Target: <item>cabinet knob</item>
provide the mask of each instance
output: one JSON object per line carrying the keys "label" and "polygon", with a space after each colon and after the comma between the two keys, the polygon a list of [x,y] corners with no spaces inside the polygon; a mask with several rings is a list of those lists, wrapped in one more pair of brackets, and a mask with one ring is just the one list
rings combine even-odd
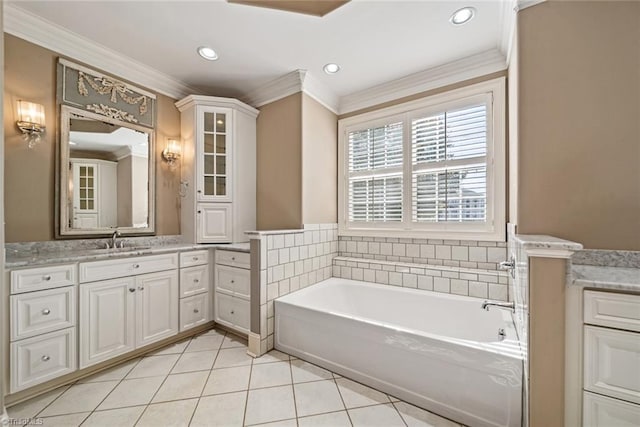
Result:
{"label": "cabinet knob", "polygon": [[135,288],[129,288],[130,293],[131,292],[135,292]]}
{"label": "cabinet knob", "polygon": [[50,360],[50,356],[48,355],[43,355],[41,358],[42,361],[46,362]]}
{"label": "cabinet knob", "polygon": [[193,313],[197,313],[195,314],[199,313],[199,310],[197,309],[192,310],[195,312]]}
{"label": "cabinet knob", "polygon": [[133,267],[135,269],[139,268],[141,266],[138,264],[134,264]]}
{"label": "cabinet knob", "polygon": [[235,313],[234,310],[230,310],[232,311],[229,313],[234,314]]}
{"label": "cabinet knob", "polygon": [[231,282],[231,284],[234,284],[235,282],[236,281],[232,279]]}
{"label": "cabinet knob", "polygon": [[197,261],[200,259],[197,257],[193,257],[193,261]]}
{"label": "cabinet knob", "polygon": [[51,280],[51,276],[49,275],[47,275],[42,278],[46,281],[50,281]]}
{"label": "cabinet knob", "polygon": [[232,261],[235,261],[237,259],[234,257],[232,257]]}
{"label": "cabinet knob", "polygon": [[197,193],[202,193],[202,191],[201,190],[197,190]]}
{"label": "cabinet knob", "polygon": [[138,289],[138,290],[143,291],[144,289],[144,287],[143,286],[139,286]]}
{"label": "cabinet knob", "polygon": [[194,282],[195,283],[199,283],[199,279],[194,279],[193,283]]}
{"label": "cabinet knob", "polygon": [[51,311],[49,310],[51,309],[46,308],[42,310],[42,314],[46,316],[47,315],[49,315]]}
{"label": "cabinet knob", "polygon": [[197,213],[200,214],[201,214],[201,210],[198,210]]}

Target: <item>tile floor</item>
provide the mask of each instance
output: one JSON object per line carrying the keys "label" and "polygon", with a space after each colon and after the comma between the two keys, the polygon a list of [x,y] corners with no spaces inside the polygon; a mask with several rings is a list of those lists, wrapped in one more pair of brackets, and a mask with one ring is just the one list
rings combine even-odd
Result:
{"label": "tile floor", "polygon": [[201,335],[167,347],[146,356],[120,365],[9,408],[9,416],[14,419],[41,419],[44,426],[97,426],[112,427],[145,426],[161,427],[176,426],[276,426],[284,427],[399,426],[459,426],[450,421],[297,358],[275,351],[255,360],[246,354],[246,341],[221,331],[211,330]]}

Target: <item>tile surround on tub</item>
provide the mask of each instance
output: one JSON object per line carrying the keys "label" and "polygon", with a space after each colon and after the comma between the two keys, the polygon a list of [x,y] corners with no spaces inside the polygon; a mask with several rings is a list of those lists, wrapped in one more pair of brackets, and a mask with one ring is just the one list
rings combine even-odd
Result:
{"label": "tile surround on tub", "polygon": [[338,241],[338,250],[340,256],[355,258],[364,258],[385,261],[435,265],[443,266],[490,270],[497,270],[499,262],[506,260],[507,242],[419,239],[346,236],[339,236]]}

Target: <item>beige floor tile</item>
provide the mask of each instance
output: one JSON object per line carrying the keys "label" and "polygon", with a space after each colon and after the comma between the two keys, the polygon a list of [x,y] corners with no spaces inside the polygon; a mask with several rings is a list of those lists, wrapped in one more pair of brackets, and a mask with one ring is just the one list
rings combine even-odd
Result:
{"label": "beige floor tile", "polygon": [[329,379],[333,379],[333,374],[329,371],[307,362],[298,359],[291,361],[293,380],[294,383],[314,381]]}
{"label": "beige floor tile", "polygon": [[227,427],[238,426],[242,426],[245,410],[246,392],[238,392],[204,397],[200,398],[199,402],[191,422],[190,427],[206,427],[223,426]]}
{"label": "beige floor tile", "polygon": [[388,395],[371,388],[345,378],[336,379],[337,384],[346,407],[349,409],[359,407],[387,403],[391,403],[387,396]]}
{"label": "beige floor tile", "polygon": [[351,423],[346,411],[338,411],[340,412],[335,412],[311,416],[299,418],[298,423],[299,427],[351,427]]}
{"label": "beige floor tile", "polygon": [[245,348],[234,348],[230,349],[223,349],[219,351],[218,355],[214,364],[214,369],[239,366],[250,365],[252,364],[253,358],[248,355]]}
{"label": "beige floor tile", "polygon": [[227,335],[227,332],[222,330],[215,329],[211,329],[199,335],[202,336],[219,336],[223,337]]}
{"label": "beige floor tile", "polygon": [[189,338],[162,348],[153,352],[149,355],[162,355],[177,354],[181,354],[186,348],[190,342],[192,338]]}
{"label": "beige floor tile", "polygon": [[165,378],[163,375],[158,377],[153,377],[133,379],[126,379],[122,381],[104,401],[97,409],[102,410],[126,407],[142,405],[148,404],[151,400],[156,392],[160,387]]}
{"label": "beige floor tile", "polygon": [[170,355],[152,356],[143,358],[131,371],[126,377],[126,379],[143,378],[147,377],[164,376],[168,375],[180,356],[179,354],[174,354]]}
{"label": "beige floor tile", "polygon": [[289,419],[296,417],[295,407],[294,403],[293,390],[291,386],[283,386],[279,387],[253,390],[249,391],[246,410],[245,425],[257,424]]}
{"label": "beige floor tile", "polygon": [[387,395],[391,402],[397,402],[401,401],[401,400],[393,396],[389,395]]}
{"label": "beige floor tile", "polygon": [[404,402],[396,402],[394,405],[404,420],[408,427],[459,427],[460,425],[449,420],[417,407]]}
{"label": "beige floor tile", "polygon": [[287,385],[292,383],[291,370],[289,362],[278,362],[276,363],[260,364],[253,367],[251,372],[250,389],[269,387],[283,385]]}
{"label": "beige floor tile", "polygon": [[174,367],[171,373],[178,373],[208,370],[212,368],[214,362],[218,351],[203,351],[201,352],[195,352],[185,353],[180,356],[180,358]]}
{"label": "beige floor tile", "polygon": [[221,346],[221,348],[233,348],[242,347],[246,348],[248,344],[246,339],[237,336],[232,334],[227,334],[225,337]]}
{"label": "beige floor tile", "polygon": [[147,406],[136,406],[134,407],[130,407],[93,412],[86,420],[81,427],[133,427]]}
{"label": "beige floor tile", "polygon": [[255,358],[253,363],[254,365],[258,364],[278,362],[285,361],[289,361],[290,359],[289,355],[283,353],[276,350],[273,350],[258,358]]}
{"label": "beige floor tile", "polygon": [[224,335],[214,334],[208,335],[200,335],[192,339],[184,352],[205,351],[218,350],[220,347],[224,339]]}
{"label": "beige floor tile", "polygon": [[169,375],[164,382],[152,400],[153,403],[182,399],[196,398],[200,396],[209,376],[209,371],[199,371],[197,372],[185,373]]}
{"label": "beige floor tile", "polygon": [[7,408],[7,412],[10,418],[15,419],[33,418],[48,405],[70,387],[68,386],[63,386],[51,391],[13,406]]}
{"label": "beige floor tile", "polygon": [[154,404],[149,405],[146,409],[135,427],[183,427],[189,425],[190,421],[198,402],[198,399],[192,399],[188,400],[183,400]]}
{"label": "beige floor tile", "polygon": [[118,365],[114,367],[90,376],[79,381],[79,383],[84,383],[106,381],[111,381],[120,380],[124,378],[135,366],[141,359],[138,358]]}
{"label": "beige floor tile", "polygon": [[73,385],[41,412],[38,416],[45,417],[75,413],[85,412],[94,410],[107,395],[115,388],[118,383],[117,381],[109,381],[107,382],[102,382]]}
{"label": "beige floor tile", "polygon": [[320,381],[295,384],[294,387],[297,412],[298,416],[305,416],[337,411],[346,409],[345,408],[334,380],[328,380],[326,381]]}
{"label": "beige floor tile", "polygon": [[238,367],[212,370],[202,395],[218,394],[239,391],[244,391],[248,389],[251,366]]}
{"label": "beige floor tile", "polygon": [[405,425],[402,419],[391,403],[384,405],[380,405],[351,409],[348,412],[354,427],[404,427]]}
{"label": "beige floor tile", "polygon": [[290,420],[275,421],[275,422],[260,424],[255,424],[250,427],[297,427],[298,425],[296,419],[288,419]]}
{"label": "beige floor tile", "polygon": [[85,412],[81,413],[72,414],[49,417],[42,417],[41,420],[43,426],[50,427],[76,427],[80,426],[85,419],[90,415],[90,412]]}

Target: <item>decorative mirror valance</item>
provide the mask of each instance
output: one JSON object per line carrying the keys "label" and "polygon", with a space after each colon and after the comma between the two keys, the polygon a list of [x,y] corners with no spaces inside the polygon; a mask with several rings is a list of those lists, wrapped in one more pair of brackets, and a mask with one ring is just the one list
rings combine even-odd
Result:
{"label": "decorative mirror valance", "polygon": [[155,139],[156,95],[101,73],[60,58],[58,62],[59,146],[59,157],[56,194],[58,219],[55,235],[60,238],[99,236],[110,236],[116,229],[126,235],[142,235],[155,234]]}
{"label": "decorative mirror valance", "polygon": [[156,104],[156,96],[149,92],[106,75],[99,72],[61,58],[58,62],[58,102],[98,114],[125,123],[134,124],[151,128],[155,128]]}

